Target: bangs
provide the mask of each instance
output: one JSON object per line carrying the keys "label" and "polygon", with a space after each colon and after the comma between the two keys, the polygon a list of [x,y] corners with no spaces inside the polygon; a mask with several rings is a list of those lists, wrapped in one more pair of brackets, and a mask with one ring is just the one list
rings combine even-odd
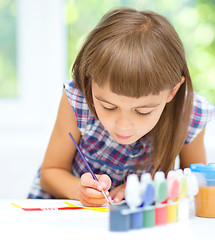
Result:
{"label": "bangs", "polygon": [[[155,39],[151,33],[147,34],[142,31],[132,32],[123,36],[115,36],[107,41],[102,41],[94,50],[90,57],[91,59],[87,71],[93,80],[101,87],[104,83],[109,82],[110,90],[115,93],[121,95],[138,98],[142,96],[146,96],[150,94],[157,95],[163,90],[169,89],[173,88],[175,84],[181,80],[181,71],[179,65],[180,65],[173,56],[176,50],[172,49],[171,51],[167,50],[162,41],[154,40]],[[172,55],[168,54],[172,51]]]}

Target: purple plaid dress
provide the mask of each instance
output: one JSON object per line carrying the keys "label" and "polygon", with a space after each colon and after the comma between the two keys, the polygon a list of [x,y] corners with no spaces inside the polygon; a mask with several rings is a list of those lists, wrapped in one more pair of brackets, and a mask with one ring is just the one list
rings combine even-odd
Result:
{"label": "purple plaid dress", "polygon": [[[112,181],[112,185],[111,189],[123,183],[126,176],[133,172],[137,173],[136,168],[138,163],[146,161],[151,152],[151,139],[146,135],[133,144],[125,145],[117,143],[104,128],[98,119],[96,119],[89,109],[85,99],[82,93],[75,85],[75,81],[71,80],[65,83],[65,88],[67,95],[69,101],[75,114],[78,128],[81,133],[81,138],[79,144],[80,149],[81,149],[94,173],[99,174],[108,174]],[[215,116],[215,107],[202,97],[195,93],[192,117],[188,134],[185,144],[189,143],[195,138],[211,119],[214,114]],[[40,179],[40,169],[38,171],[29,193],[28,198],[34,198],[38,199],[43,198],[55,198],[42,190],[39,183]],[[79,153],[77,151],[73,161],[72,174],[75,176],[79,177],[84,173],[88,171]],[[148,168],[153,167],[148,164],[147,168],[139,170],[142,172],[149,170]]]}

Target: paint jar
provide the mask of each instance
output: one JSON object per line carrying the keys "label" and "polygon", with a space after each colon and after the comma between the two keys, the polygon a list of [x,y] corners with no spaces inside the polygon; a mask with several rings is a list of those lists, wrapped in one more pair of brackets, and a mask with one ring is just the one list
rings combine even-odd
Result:
{"label": "paint jar", "polygon": [[163,225],[167,223],[167,205],[166,203],[162,203],[160,204],[156,204],[155,207],[155,225]]}
{"label": "paint jar", "polygon": [[178,219],[178,201],[173,201],[168,203],[167,204],[167,222],[169,223],[176,222]]}
{"label": "paint jar", "polygon": [[128,206],[126,204],[120,205],[114,204],[109,207],[109,230],[112,231],[126,231],[130,230],[130,224],[131,226],[130,219],[130,215],[128,214],[123,214],[123,210],[128,210]]}
{"label": "paint jar", "polygon": [[196,216],[200,217],[215,218],[215,163],[209,163],[205,165],[201,163],[195,163],[197,164],[192,164],[191,163],[190,168],[193,174],[194,173],[196,177],[198,182],[199,188],[198,194],[195,197],[195,210]]}
{"label": "paint jar", "polygon": [[140,207],[139,210],[137,207],[137,211],[130,214],[130,224],[131,224],[130,228],[133,229],[138,229],[142,228],[143,224],[143,211]]}
{"label": "paint jar", "polygon": [[153,227],[155,226],[155,205],[152,205],[144,207],[143,216],[143,226],[144,228]]}

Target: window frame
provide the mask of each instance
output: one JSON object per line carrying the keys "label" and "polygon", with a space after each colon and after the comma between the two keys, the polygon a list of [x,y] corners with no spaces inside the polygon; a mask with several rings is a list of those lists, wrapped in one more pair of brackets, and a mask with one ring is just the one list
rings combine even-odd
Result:
{"label": "window frame", "polygon": [[45,1],[41,0],[34,1],[24,0],[17,0],[17,58],[18,98],[0,98],[0,110],[1,114],[0,121],[0,128],[1,136],[12,131],[33,131],[44,130],[55,117],[58,103],[62,93],[63,83],[67,77],[66,32],[66,28],[63,20],[64,8],[64,0],[49,0]]}

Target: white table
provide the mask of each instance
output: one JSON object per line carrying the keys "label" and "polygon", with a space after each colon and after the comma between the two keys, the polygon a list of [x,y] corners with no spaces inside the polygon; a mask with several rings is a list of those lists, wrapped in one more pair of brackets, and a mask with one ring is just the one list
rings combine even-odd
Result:
{"label": "white table", "polygon": [[86,210],[72,210],[50,211],[34,211],[28,212],[11,205],[12,202],[24,207],[36,207],[41,206],[45,207],[64,206],[66,201],[77,205],[81,205],[79,201],[57,200],[30,200],[2,199],[0,202],[0,239],[4,240],[11,239],[38,239],[42,240],[45,239],[49,240],[54,239],[87,239],[117,240],[156,239],[175,240],[179,239],[200,240],[215,240],[215,219],[200,218],[193,216],[191,219],[174,223],[169,223],[163,226],[157,226],[150,228],[145,228],[138,230],[132,230],[125,232],[109,232],[109,213]]}

